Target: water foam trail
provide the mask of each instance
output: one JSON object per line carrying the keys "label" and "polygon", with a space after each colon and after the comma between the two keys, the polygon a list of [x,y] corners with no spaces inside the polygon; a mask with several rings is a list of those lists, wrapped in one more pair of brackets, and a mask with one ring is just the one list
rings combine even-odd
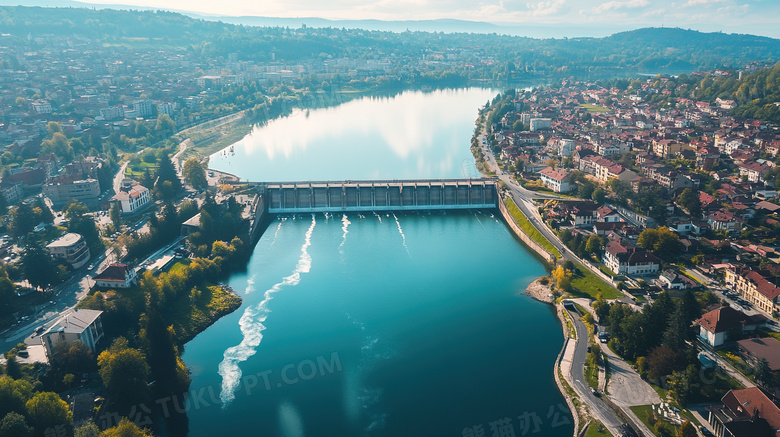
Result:
{"label": "water foam trail", "polygon": [[382,223],[382,219],[380,215],[375,212],[373,214],[377,217],[380,223]]}
{"label": "water foam trail", "polygon": [[312,222],[305,235],[305,241],[301,248],[301,254],[294,270],[291,274],[265,292],[263,301],[254,306],[248,307],[241,316],[239,323],[243,338],[239,345],[228,348],[223,355],[223,360],[218,367],[218,372],[222,378],[222,383],[220,396],[223,406],[227,406],[235,397],[235,391],[238,387],[242,373],[239,364],[255,354],[257,346],[261,343],[263,337],[262,331],[266,329],[264,323],[271,310],[266,306],[273,298],[274,294],[286,286],[293,286],[299,284],[302,273],[309,273],[311,266],[311,257],[307,250],[311,244],[311,237],[316,224],[316,218],[312,213]]}
{"label": "water foam trail", "polygon": [[394,218],[397,225],[398,230],[402,238],[403,245],[408,254],[411,256],[408,247],[406,243],[406,238],[401,226],[401,225],[396,215],[393,212],[393,218]]}
{"label": "water foam trail", "polygon": [[247,281],[247,286],[245,289],[245,294],[249,294],[255,290],[254,286],[255,282],[255,279],[256,275],[251,276]]}
{"label": "water foam trail", "polygon": [[283,221],[280,221],[278,224],[276,231],[275,231],[273,239],[270,245],[271,246],[273,246],[275,243],[279,232],[282,226]]}
{"label": "water foam trail", "polygon": [[479,216],[480,215],[477,211],[474,215],[477,220],[483,228],[484,229],[486,229],[484,225],[480,219]]}
{"label": "water foam trail", "polygon": [[343,233],[342,240],[339,246],[339,251],[343,256],[343,247],[346,241],[347,236],[348,232],[348,227],[351,223],[348,218],[346,214],[345,213],[342,217],[342,231]]}

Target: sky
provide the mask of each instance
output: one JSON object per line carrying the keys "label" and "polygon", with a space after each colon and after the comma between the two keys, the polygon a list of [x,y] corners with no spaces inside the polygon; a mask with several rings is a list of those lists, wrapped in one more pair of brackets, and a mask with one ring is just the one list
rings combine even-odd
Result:
{"label": "sky", "polygon": [[646,27],[678,27],[709,32],[748,33],[780,38],[780,1],[775,0],[516,0],[263,0],[83,0],[95,4],[120,4],[230,16],[301,17],[314,17],[332,19],[424,20],[447,18],[508,24],[596,27],[600,26],[633,28]]}

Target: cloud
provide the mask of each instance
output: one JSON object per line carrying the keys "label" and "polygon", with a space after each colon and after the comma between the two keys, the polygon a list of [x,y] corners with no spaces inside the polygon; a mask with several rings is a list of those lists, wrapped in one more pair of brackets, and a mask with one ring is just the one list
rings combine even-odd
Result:
{"label": "cloud", "polygon": [[685,7],[705,5],[707,5],[717,3],[721,3],[726,1],[728,0],[687,0],[689,1],[682,6]]}
{"label": "cloud", "polygon": [[620,9],[632,9],[645,7],[649,5],[649,0],[630,0],[622,1],[615,0],[603,3],[594,9],[598,12],[616,11]]}
{"label": "cloud", "polygon": [[567,0],[551,0],[549,1],[544,1],[537,3],[527,3],[528,10],[530,11],[530,15],[535,16],[546,16],[558,14],[561,10]]}

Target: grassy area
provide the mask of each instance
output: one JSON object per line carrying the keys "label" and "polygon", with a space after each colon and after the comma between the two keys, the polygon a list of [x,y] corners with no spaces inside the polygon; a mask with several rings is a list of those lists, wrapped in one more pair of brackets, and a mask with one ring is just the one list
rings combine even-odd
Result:
{"label": "grassy area", "polygon": [[588,427],[587,431],[584,435],[584,437],[600,437],[607,436],[611,437],[612,435],[603,425],[602,423],[597,420],[593,420]]}
{"label": "grassy area", "polygon": [[602,264],[601,263],[598,267],[601,272],[610,277],[613,278],[615,275],[611,270],[604,265]]}
{"label": "grassy area", "polygon": [[595,300],[601,293],[605,299],[616,299],[624,296],[621,292],[616,289],[599,278],[588,269],[578,263],[575,263],[575,270],[572,277],[572,289],[571,294],[576,297],[588,297]]}
{"label": "grassy area", "polygon": [[506,198],[504,202],[509,213],[520,228],[525,233],[534,241],[557,258],[561,257],[560,252],[533,226],[527,218],[520,210],[511,198]]}
{"label": "grassy area", "polygon": [[193,288],[190,294],[190,305],[176,305],[171,307],[167,318],[173,326],[178,342],[184,343],[207,328],[211,324],[222,316],[231,312],[240,306],[242,299],[219,286],[211,285],[201,285]]}
{"label": "grassy area", "polygon": [[191,260],[188,258],[184,258],[178,261],[169,268],[169,272],[178,272],[191,263]]}
{"label": "grassy area", "polygon": [[571,320],[570,319],[569,314],[565,311],[562,312],[565,321],[566,323],[566,328],[569,333],[570,338],[575,339],[576,339],[576,331]]}
{"label": "grassy area", "polygon": [[598,113],[609,112],[609,110],[605,108],[592,104],[588,103],[580,104],[580,106],[584,108],[589,112],[594,113]]}

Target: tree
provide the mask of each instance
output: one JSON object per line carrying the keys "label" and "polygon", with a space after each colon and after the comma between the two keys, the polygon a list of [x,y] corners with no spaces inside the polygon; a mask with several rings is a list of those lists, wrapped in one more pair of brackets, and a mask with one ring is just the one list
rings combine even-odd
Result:
{"label": "tree", "polygon": [[686,419],[680,427],[678,431],[678,437],[697,437],[697,433],[695,428],[690,421]]}
{"label": "tree", "polygon": [[679,236],[666,227],[659,227],[654,229],[652,228],[645,229],[638,237],[637,244],[641,247],[653,252],[653,253],[667,259],[680,253],[682,247]]}
{"label": "tree", "polygon": [[51,255],[38,244],[31,244],[25,248],[24,253],[21,260],[22,268],[26,278],[33,287],[47,289],[60,280],[60,272]]}
{"label": "tree", "polygon": [[590,253],[596,253],[600,251],[601,245],[601,240],[599,236],[595,234],[591,234],[587,241],[586,245],[585,250]]}
{"label": "tree", "polygon": [[71,201],[66,207],[65,212],[66,218],[69,220],[68,227],[69,232],[77,233],[83,236],[88,246],[94,250],[102,245],[97,227],[93,218],[88,214],[89,210],[86,205],[78,201]]}
{"label": "tree", "polygon": [[15,412],[21,414],[26,414],[26,409],[25,404],[32,396],[33,389],[31,384],[24,380],[15,380],[6,374],[0,377],[0,418],[11,412]]}
{"label": "tree", "polygon": [[18,238],[25,235],[33,230],[36,224],[34,211],[30,205],[26,203],[22,203],[17,207],[12,209],[10,214],[9,232],[13,238]]}
{"label": "tree", "polygon": [[195,158],[190,158],[183,164],[182,175],[195,189],[202,189],[208,186],[205,170],[199,161]]}
{"label": "tree", "polygon": [[147,380],[150,370],[143,354],[138,350],[129,348],[126,339],[120,337],[114,341],[109,349],[102,352],[98,358],[99,373],[104,385],[112,398],[116,401],[126,405],[140,404],[147,400],[148,394]]}
{"label": "tree", "polygon": [[156,173],[157,185],[158,189],[162,185],[169,181],[170,187],[166,189],[163,194],[169,198],[176,195],[181,191],[182,187],[171,160],[167,154],[163,154],[158,161],[158,168]]}
{"label": "tree", "polygon": [[32,429],[27,425],[23,416],[15,412],[7,413],[0,423],[0,437],[32,437]]}
{"label": "tree", "polygon": [[100,433],[100,437],[153,437],[153,435],[142,429],[126,418],[122,418],[121,422],[116,427],[110,428]]}
{"label": "tree", "polygon": [[175,130],[176,124],[171,118],[168,114],[160,114],[157,119],[157,123],[155,129],[157,132],[164,131],[171,131]]}
{"label": "tree", "polygon": [[25,404],[36,435],[43,435],[46,430],[68,428],[72,425],[72,415],[67,403],[60,398],[56,393],[50,392],[39,392]]}
{"label": "tree", "polygon": [[121,210],[118,203],[114,203],[110,209],[110,218],[116,231],[120,231],[122,223]]}
{"label": "tree", "polygon": [[94,422],[89,422],[85,424],[78,427],[74,430],[74,437],[98,437],[100,434],[100,430]]}
{"label": "tree", "polygon": [[698,191],[691,188],[687,188],[677,197],[677,203],[682,207],[686,209],[691,215],[696,217],[700,216],[701,212],[701,204]]}
{"label": "tree", "polygon": [[755,369],[755,380],[758,385],[767,390],[771,392],[774,388],[776,384],[774,375],[772,372],[766,359],[762,357],[757,363]]}
{"label": "tree", "polygon": [[190,199],[186,199],[180,203],[178,209],[178,218],[180,222],[183,222],[194,216],[198,213],[198,206],[196,201]]}
{"label": "tree", "polygon": [[572,272],[567,270],[563,266],[559,266],[552,271],[552,276],[556,283],[558,289],[565,292],[571,290],[571,282]]}

